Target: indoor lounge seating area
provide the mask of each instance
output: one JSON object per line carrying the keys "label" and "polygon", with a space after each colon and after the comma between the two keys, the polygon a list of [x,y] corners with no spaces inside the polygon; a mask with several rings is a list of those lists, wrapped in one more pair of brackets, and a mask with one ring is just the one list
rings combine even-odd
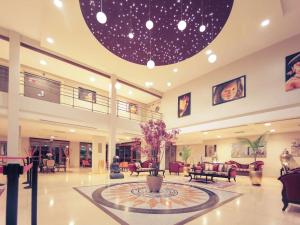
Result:
{"label": "indoor lounge seating area", "polygon": [[42,0],[0,0],[0,225],[194,225],[300,225],[300,28],[297,24],[300,13],[300,0]]}

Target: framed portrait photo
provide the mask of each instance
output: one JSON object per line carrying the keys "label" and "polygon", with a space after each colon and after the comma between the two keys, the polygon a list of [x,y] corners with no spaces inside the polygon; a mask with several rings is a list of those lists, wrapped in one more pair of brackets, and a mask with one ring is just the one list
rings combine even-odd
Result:
{"label": "framed portrait photo", "polygon": [[285,80],[285,90],[288,91],[289,91],[300,88],[300,52],[297,52],[297,53],[290,55],[286,57],[286,61]]}
{"label": "framed portrait photo", "polygon": [[191,113],[191,93],[187,93],[178,97],[178,118],[179,118],[190,115]]}
{"label": "framed portrait photo", "polygon": [[213,86],[212,91],[212,101],[213,105],[216,105],[232,101],[246,97],[246,75],[239,77],[220,84]]}
{"label": "framed portrait photo", "polygon": [[96,103],[96,92],[94,91],[79,87],[78,90],[78,98],[81,100],[90,102],[95,103]]}

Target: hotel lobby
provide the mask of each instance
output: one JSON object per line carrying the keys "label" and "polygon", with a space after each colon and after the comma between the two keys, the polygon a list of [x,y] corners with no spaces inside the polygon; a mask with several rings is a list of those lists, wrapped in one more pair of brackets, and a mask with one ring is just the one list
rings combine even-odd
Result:
{"label": "hotel lobby", "polygon": [[300,28],[297,24],[300,13],[300,0],[17,0],[0,0],[0,225],[181,225],[185,224],[210,225],[296,225],[300,224]]}

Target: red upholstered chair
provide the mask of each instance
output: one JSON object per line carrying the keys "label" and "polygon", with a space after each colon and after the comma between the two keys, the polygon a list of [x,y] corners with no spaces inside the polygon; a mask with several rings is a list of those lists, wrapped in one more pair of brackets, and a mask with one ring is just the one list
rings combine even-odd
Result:
{"label": "red upholstered chair", "polygon": [[177,173],[178,176],[179,174],[179,173],[183,172],[184,164],[183,162],[170,162],[169,165],[169,173],[171,174],[172,172]]}
{"label": "red upholstered chair", "polygon": [[282,199],[284,206],[282,210],[284,211],[288,206],[289,203],[298,204],[300,204],[300,167],[299,170],[294,170],[294,172],[289,173],[282,176],[278,178],[282,183],[283,185],[282,195]]}

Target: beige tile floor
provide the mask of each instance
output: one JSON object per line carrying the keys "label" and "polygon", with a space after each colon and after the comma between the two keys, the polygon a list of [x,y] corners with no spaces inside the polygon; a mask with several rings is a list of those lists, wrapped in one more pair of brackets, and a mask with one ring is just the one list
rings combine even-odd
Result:
{"label": "beige tile floor", "polygon": [[[38,225],[112,225],[118,223],[74,190],[73,187],[88,185],[95,185],[109,182],[107,175],[91,174],[88,169],[82,169],[64,173],[63,172],[52,174],[40,174],[39,179],[38,208]],[[276,179],[270,178],[264,178],[262,186],[258,187],[251,186],[247,177],[238,177],[237,184],[224,190],[239,192],[244,194],[242,196],[192,221],[187,224],[204,225],[211,225],[215,224],[226,225],[300,225],[300,206],[290,206],[285,213],[281,211],[281,184]],[[18,217],[19,225],[30,225],[30,207],[31,201],[30,197],[31,191],[23,189],[21,184],[19,195],[19,213]],[[0,197],[0,225],[5,225],[5,194]],[[125,181],[144,180],[146,175],[141,175],[137,178],[125,174]],[[170,176],[168,174],[165,179],[177,181],[187,179],[182,176],[180,177],[174,175]],[[0,183],[5,181],[2,175],[0,177]],[[25,177],[21,177],[20,181],[23,182]],[[160,224],[158,220],[152,224]],[[142,220],[138,225],[143,225]]]}

